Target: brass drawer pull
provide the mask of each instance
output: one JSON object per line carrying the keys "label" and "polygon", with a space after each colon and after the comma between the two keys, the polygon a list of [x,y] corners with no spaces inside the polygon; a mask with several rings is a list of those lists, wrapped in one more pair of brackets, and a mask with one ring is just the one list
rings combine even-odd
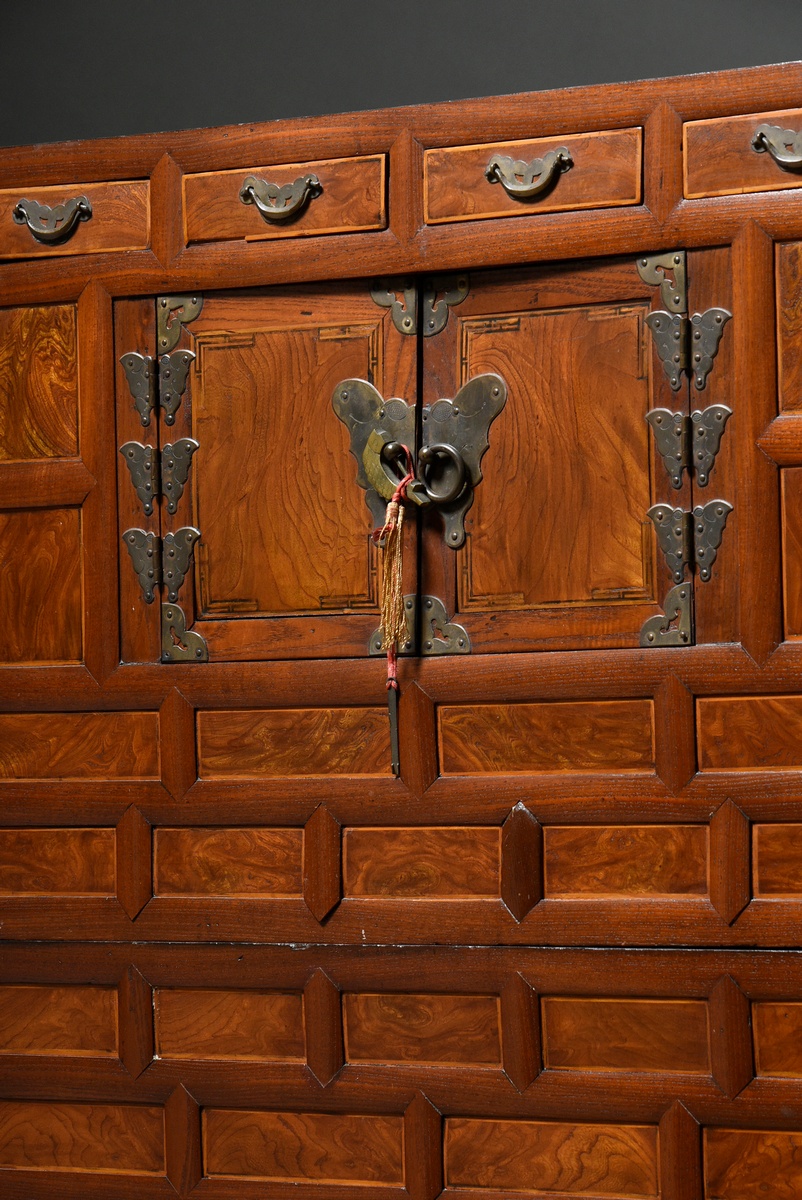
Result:
{"label": "brass drawer pull", "polygon": [[316,174],[307,174],[296,179],[293,183],[280,186],[252,175],[245,179],[239,194],[241,202],[245,204],[254,204],[263,218],[272,223],[285,221],[299,214],[310,200],[320,195],[322,191],[322,187]]}
{"label": "brass drawer pull", "polygon": [[573,160],[569,152],[564,146],[554,151],[549,151],[541,157],[527,162],[496,154],[492,156],[485,171],[485,176],[491,184],[500,183],[509,196],[515,199],[524,200],[535,197],[546,191],[562,172],[573,166]]}
{"label": "brass drawer pull", "polygon": [[758,153],[768,152],[777,165],[788,170],[802,170],[802,131],[796,131],[766,124],[762,124],[756,129],[751,142],[752,149]]}
{"label": "brass drawer pull", "polygon": [[53,244],[66,240],[74,231],[81,220],[88,220],[92,215],[92,206],[85,196],[78,196],[52,208],[33,200],[21,199],[15,206],[12,212],[14,223],[27,225],[33,237],[39,242]]}

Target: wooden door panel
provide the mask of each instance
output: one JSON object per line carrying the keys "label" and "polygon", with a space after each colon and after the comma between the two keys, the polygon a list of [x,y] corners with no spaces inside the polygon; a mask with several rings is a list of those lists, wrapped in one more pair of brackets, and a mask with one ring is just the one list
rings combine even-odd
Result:
{"label": "wooden door panel", "polygon": [[78,431],[77,326],[76,306],[70,304],[0,309],[0,462],[10,462],[75,457],[79,454]]}
{"label": "wooden door panel", "polygon": [[113,988],[89,986],[50,987],[38,985],[26,986],[0,985],[0,1054],[51,1055],[56,1054],[106,1056],[117,1055],[118,1049],[117,994]]}

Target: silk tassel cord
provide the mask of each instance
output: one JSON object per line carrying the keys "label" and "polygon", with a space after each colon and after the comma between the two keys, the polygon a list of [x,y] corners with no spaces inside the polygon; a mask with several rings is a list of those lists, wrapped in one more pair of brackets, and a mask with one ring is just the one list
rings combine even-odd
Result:
{"label": "silk tassel cord", "polygon": [[407,462],[407,473],[398,485],[387,506],[383,526],[372,534],[375,543],[381,547],[383,568],[380,599],[381,609],[380,630],[382,637],[382,648],[387,654],[387,688],[399,689],[396,671],[398,645],[407,640],[407,627],[403,593],[403,539],[404,505],[407,485],[414,479],[411,455],[407,447],[403,446]]}

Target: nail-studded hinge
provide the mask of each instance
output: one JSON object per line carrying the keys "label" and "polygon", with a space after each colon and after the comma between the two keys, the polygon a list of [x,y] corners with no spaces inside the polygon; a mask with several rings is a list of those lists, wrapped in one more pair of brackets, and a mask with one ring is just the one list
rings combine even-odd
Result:
{"label": "nail-studded hinge", "polygon": [[703,505],[696,505],[692,511],[673,509],[667,504],[654,504],[646,514],[653,522],[659,543],[677,585],[684,582],[685,571],[696,566],[702,583],[709,581],[728,517],[733,506],[725,500],[712,500]]}
{"label": "nail-studded hinge", "polygon": [[167,499],[167,511],[174,515],[188,479],[192,458],[200,444],[193,438],[182,438],[173,443],[166,443],[159,454],[154,447],[133,441],[120,446],[120,452],[130,472],[132,483],[147,515],[152,515],[154,499],[163,494]]}
{"label": "nail-studded hinge", "polygon": [[167,587],[168,601],[175,603],[181,586],[191,565],[195,545],[201,535],[199,530],[189,526],[166,534],[163,540],[155,533],[136,528],[127,529],[122,536],[141,586],[146,604],[152,603],[155,597],[155,589],[163,583]]}
{"label": "nail-studded hinge", "polygon": [[689,415],[663,408],[654,409],[646,414],[646,420],[652,429],[658,450],[674,488],[679,489],[682,485],[683,471],[694,472],[699,487],[708,486],[710,473],[713,469],[727,422],[732,415],[732,410],[724,404],[714,404],[703,410],[695,410]]}
{"label": "nail-studded hinge", "polygon": [[667,308],[650,312],[645,319],[652,333],[657,352],[672,389],[680,390],[684,374],[690,372],[697,390],[703,390],[717,354],[725,326],[732,316],[727,309],[716,307],[688,316],[687,266],[685,250],[638,257],[637,269],[644,282],[660,287],[661,299]]}

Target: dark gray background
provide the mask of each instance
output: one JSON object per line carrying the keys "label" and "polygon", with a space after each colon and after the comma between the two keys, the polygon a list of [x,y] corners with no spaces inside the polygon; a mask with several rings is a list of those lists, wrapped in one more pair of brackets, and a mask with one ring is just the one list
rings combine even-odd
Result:
{"label": "dark gray background", "polygon": [[0,146],[187,128],[663,76],[802,59],[802,0],[132,0],[0,0]]}

